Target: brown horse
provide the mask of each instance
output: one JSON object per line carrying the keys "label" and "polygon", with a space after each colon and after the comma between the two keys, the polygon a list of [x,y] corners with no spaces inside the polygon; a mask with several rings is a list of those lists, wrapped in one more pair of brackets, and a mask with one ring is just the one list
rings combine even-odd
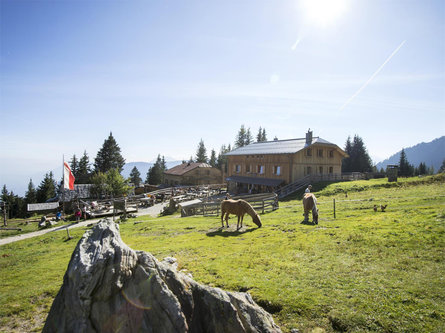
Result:
{"label": "brown horse", "polygon": [[241,199],[237,200],[229,199],[227,200],[223,200],[221,204],[221,219],[222,227],[224,227],[223,221],[225,216],[226,224],[227,228],[229,227],[228,222],[229,214],[237,215],[238,219],[237,228],[238,231],[242,226],[243,218],[246,213],[250,215],[254,223],[259,227],[263,226],[262,225],[259,215],[255,211],[251,205],[247,202]]}
{"label": "brown horse", "polygon": [[318,224],[318,209],[316,203],[317,203],[315,195],[311,193],[305,193],[303,200],[304,214],[304,222],[308,222],[308,215],[310,210],[312,210],[312,215],[314,224]]}

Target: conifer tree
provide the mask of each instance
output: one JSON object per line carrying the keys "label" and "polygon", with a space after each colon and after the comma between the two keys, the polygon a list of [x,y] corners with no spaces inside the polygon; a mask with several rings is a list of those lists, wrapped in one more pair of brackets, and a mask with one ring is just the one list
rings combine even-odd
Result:
{"label": "conifer tree", "polygon": [[244,126],[245,125],[241,125],[240,129],[236,137],[235,144],[235,148],[243,147],[245,145],[246,137],[247,132]]}
{"label": "conifer tree", "polygon": [[111,132],[109,136],[104,142],[102,147],[97,154],[95,160],[94,167],[96,172],[102,172],[106,173],[109,169],[110,170],[114,168],[121,172],[125,163],[125,159],[122,157],[120,148],[113,136]]}
{"label": "conifer tree", "polygon": [[216,153],[214,149],[211,150],[211,155],[209,160],[209,164],[213,167],[217,167],[217,160]]}
{"label": "conifer tree", "polygon": [[373,169],[371,159],[368,154],[367,150],[361,137],[355,135],[352,142],[350,137],[348,136],[345,146],[345,152],[350,156],[342,160],[342,172],[371,172]]}
{"label": "conifer tree", "polygon": [[444,159],[441,166],[440,167],[438,172],[440,173],[445,172],[445,159]]}
{"label": "conifer tree", "polygon": [[54,179],[52,171],[48,172],[50,173],[47,173],[42,181],[36,191],[36,196],[37,202],[41,202],[39,203],[45,202],[49,199],[55,197],[56,193],[56,189],[57,185]]}
{"label": "conifer tree", "polygon": [[25,194],[25,201],[27,204],[31,203],[35,203],[37,202],[36,191],[35,187],[32,181],[32,179],[30,179],[27,192]]}
{"label": "conifer tree", "polygon": [[399,166],[399,170],[398,174],[403,177],[409,177],[413,175],[414,173],[414,168],[408,161],[404,150],[403,148],[400,155]]}
{"label": "conifer tree", "polygon": [[207,152],[203,141],[201,138],[201,141],[199,143],[196,155],[196,162],[199,163],[207,163],[208,159],[207,156]]}
{"label": "conifer tree", "polygon": [[90,182],[91,170],[89,159],[89,157],[86,151],[85,150],[83,155],[79,161],[78,165],[78,169],[76,179],[76,183],[81,184],[87,184]]}
{"label": "conifer tree", "polygon": [[262,139],[263,135],[262,132],[263,134],[262,129],[260,125],[259,129],[256,139],[257,139],[257,143],[258,142],[264,141]]}
{"label": "conifer tree", "polygon": [[76,179],[77,179],[78,175],[78,170],[79,164],[75,154],[74,154],[70,162],[70,167],[71,171]]}
{"label": "conifer tree", "polygon": [[158,185],[163,183],[164,178],[165,164],[165,159],[164,162],[164,166],[163,164],[163,160],[159,154],[155,163],[152,167],[150,167],[147,173],[146,183],[148,183],[154,185]]}
{"label": "conifer tree", "polygon": [[137,187],[139,186],[142,181],[141,176],[140,178],[140,173],[136,166],[134,166],[130,174],[130,181]]}

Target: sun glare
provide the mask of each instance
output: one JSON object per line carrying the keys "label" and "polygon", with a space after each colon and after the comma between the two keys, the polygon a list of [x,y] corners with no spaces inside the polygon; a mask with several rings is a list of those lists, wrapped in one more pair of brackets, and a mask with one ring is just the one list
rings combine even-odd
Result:
{"label": "sun glare", "polygon": [[333,24],[347,9],[348,5],[348,0],[301,0],[301,6],[306,20],[310,23],[322,27]]}

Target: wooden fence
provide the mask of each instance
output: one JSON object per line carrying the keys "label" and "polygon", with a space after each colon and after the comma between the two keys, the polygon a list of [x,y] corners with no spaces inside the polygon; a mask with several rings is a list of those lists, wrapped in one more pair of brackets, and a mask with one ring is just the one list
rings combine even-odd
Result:
{"label": "wooden fence", "polygon": [[[242,199],[250,203],[255,210],[260,213],[264,213],[268,211],[272,211],[279,208],[278,200],[278,196],[274,193],[262,193],[264,194],[246,195],[233,197],[233,199]],[[223,199],[218,199],[214,201],[196,203],[191,205],[187,205],[181,206],[181,217],[197,215],[210,216],[219,216],[221,203]]]}

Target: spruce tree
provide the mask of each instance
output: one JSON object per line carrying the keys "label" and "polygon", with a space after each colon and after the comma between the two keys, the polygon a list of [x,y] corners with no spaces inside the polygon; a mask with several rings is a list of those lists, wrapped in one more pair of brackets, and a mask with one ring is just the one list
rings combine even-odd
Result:
{"label": "spruce tree", "polygon": [[259,130],[256,138],[257,140],[257,142],[262,142],[263,140],[262,141],[263,134],[261,126],[260,125]]}
{"label": "spruce tree", "polygon": [[25,201],[27,204],[31,203],[35,203],[37,202],[36,191],[35,187],[32,181],[32,179],[30,179],[27,192],[25,194]]}
{"label": "spruce tree", "polygon": [[209,164],[213,167],[217,167],[217,160],[216,153],[214,149],[211,150],[211,155],[209,160]]}
{"label": "spruce tree", "polygon": [[37,202],[41,202],[39,203],[45,202],[49,199],[55,197],[56,193],[56,189],[57,185],[54,179],[52,171],[48,172],[50,173],[47,173],[42,181],[36,191],[36,198]]}
{"label": "spruce tree", "polygon": [[153,185],[158,185],[163,183],[164,176],[163,173],[165,170],[165,162],[164,160],[164,164],[159,154],[155,163],[152,167],[150,167],[148,171],[147,176],[146,182]]}
{"label": "spruce tree", "polygon": [[245,144],[246,140],[246,136],[247,132],[244,126],[245,125],[241,125],[241,126],[240,130],[239,130],[235,140],[235,148],[243,147]]}
{"label": "spruce tree", "polygon": [[445,172],[445,159],[444,159],[441,166],[440,167],[438,172],[440,173]]}
{"label": "spruce tree", "polygon": [[196,162],[199,163],[207,163],[208,159],[207,156],[207,152],[203,141],[201,138],[201,141],[199,143],[196,155]]}
{"label": "spruce tree", "polygon": [[345,146],[345,152],[350,156],[342,160],[342,172],[371,172],[373,169],[372,162],[362,139],[362,138],[357,135],[355,135],[352,142],[350,137],[348,136]]}
{"label": "spruce tree", "polygon": [[349,135],[345,144],[345,151],[348,155],[348,157],[344,158],[342,162],[342,172],[352,172],[351,164],[351,160],[352,146],[351,139]]}
{"label": "spruce tree", "polygon": [[142,181],[141,176],[140,178],[140,173],[136,166],[134,166],[130,174],[130,181],[137,187],[139,186]]}
{"label": "spruce tree", "polygon": [[76,183],[81,184],[87,184],[90,182],[91,170],[89,159],[89,157],[86,151],[85,150],[83,155],[79,161],[78,165],[78,169],[76,179]]}
{"label": "spruce tree", "polygon": [[109,136],[104,142],[102,147],[97,154],[95,160],[94,167],[96,172],[102,172],[106,173],[107,171],[112,169],[116,169],[121,172],[125,163],[125,159],[122,157],[120,148],[118,145],[111,132]]}
{"label": "spruce tree", "polygon": [[225,145],[223,145],[221,146],[220,151],[217,158],[217,162],[216,165],[218,169],[225,173],[227,172],[227,157],[224,155],[228,152],[230,152],[230,143],[227,148]]}
{"label": "spruce tree", "polygon": [[261,140],[262,142],[267,141],[267,137],[265,128],[263,128]]}
{"label": "spruce tree", "polygon": [[70,167],[71,171],[76,179],[77,179],[78,175],[79,162],[78,161],[75,154],[74,154],[70,162]]}
{"label": "spruce tree", "polygon": [[414,173],[414,168],[408,161],[404,150],[403,148],[400,154],[399,167],[399,175],[403,177],[409,177],[413,175]]}

